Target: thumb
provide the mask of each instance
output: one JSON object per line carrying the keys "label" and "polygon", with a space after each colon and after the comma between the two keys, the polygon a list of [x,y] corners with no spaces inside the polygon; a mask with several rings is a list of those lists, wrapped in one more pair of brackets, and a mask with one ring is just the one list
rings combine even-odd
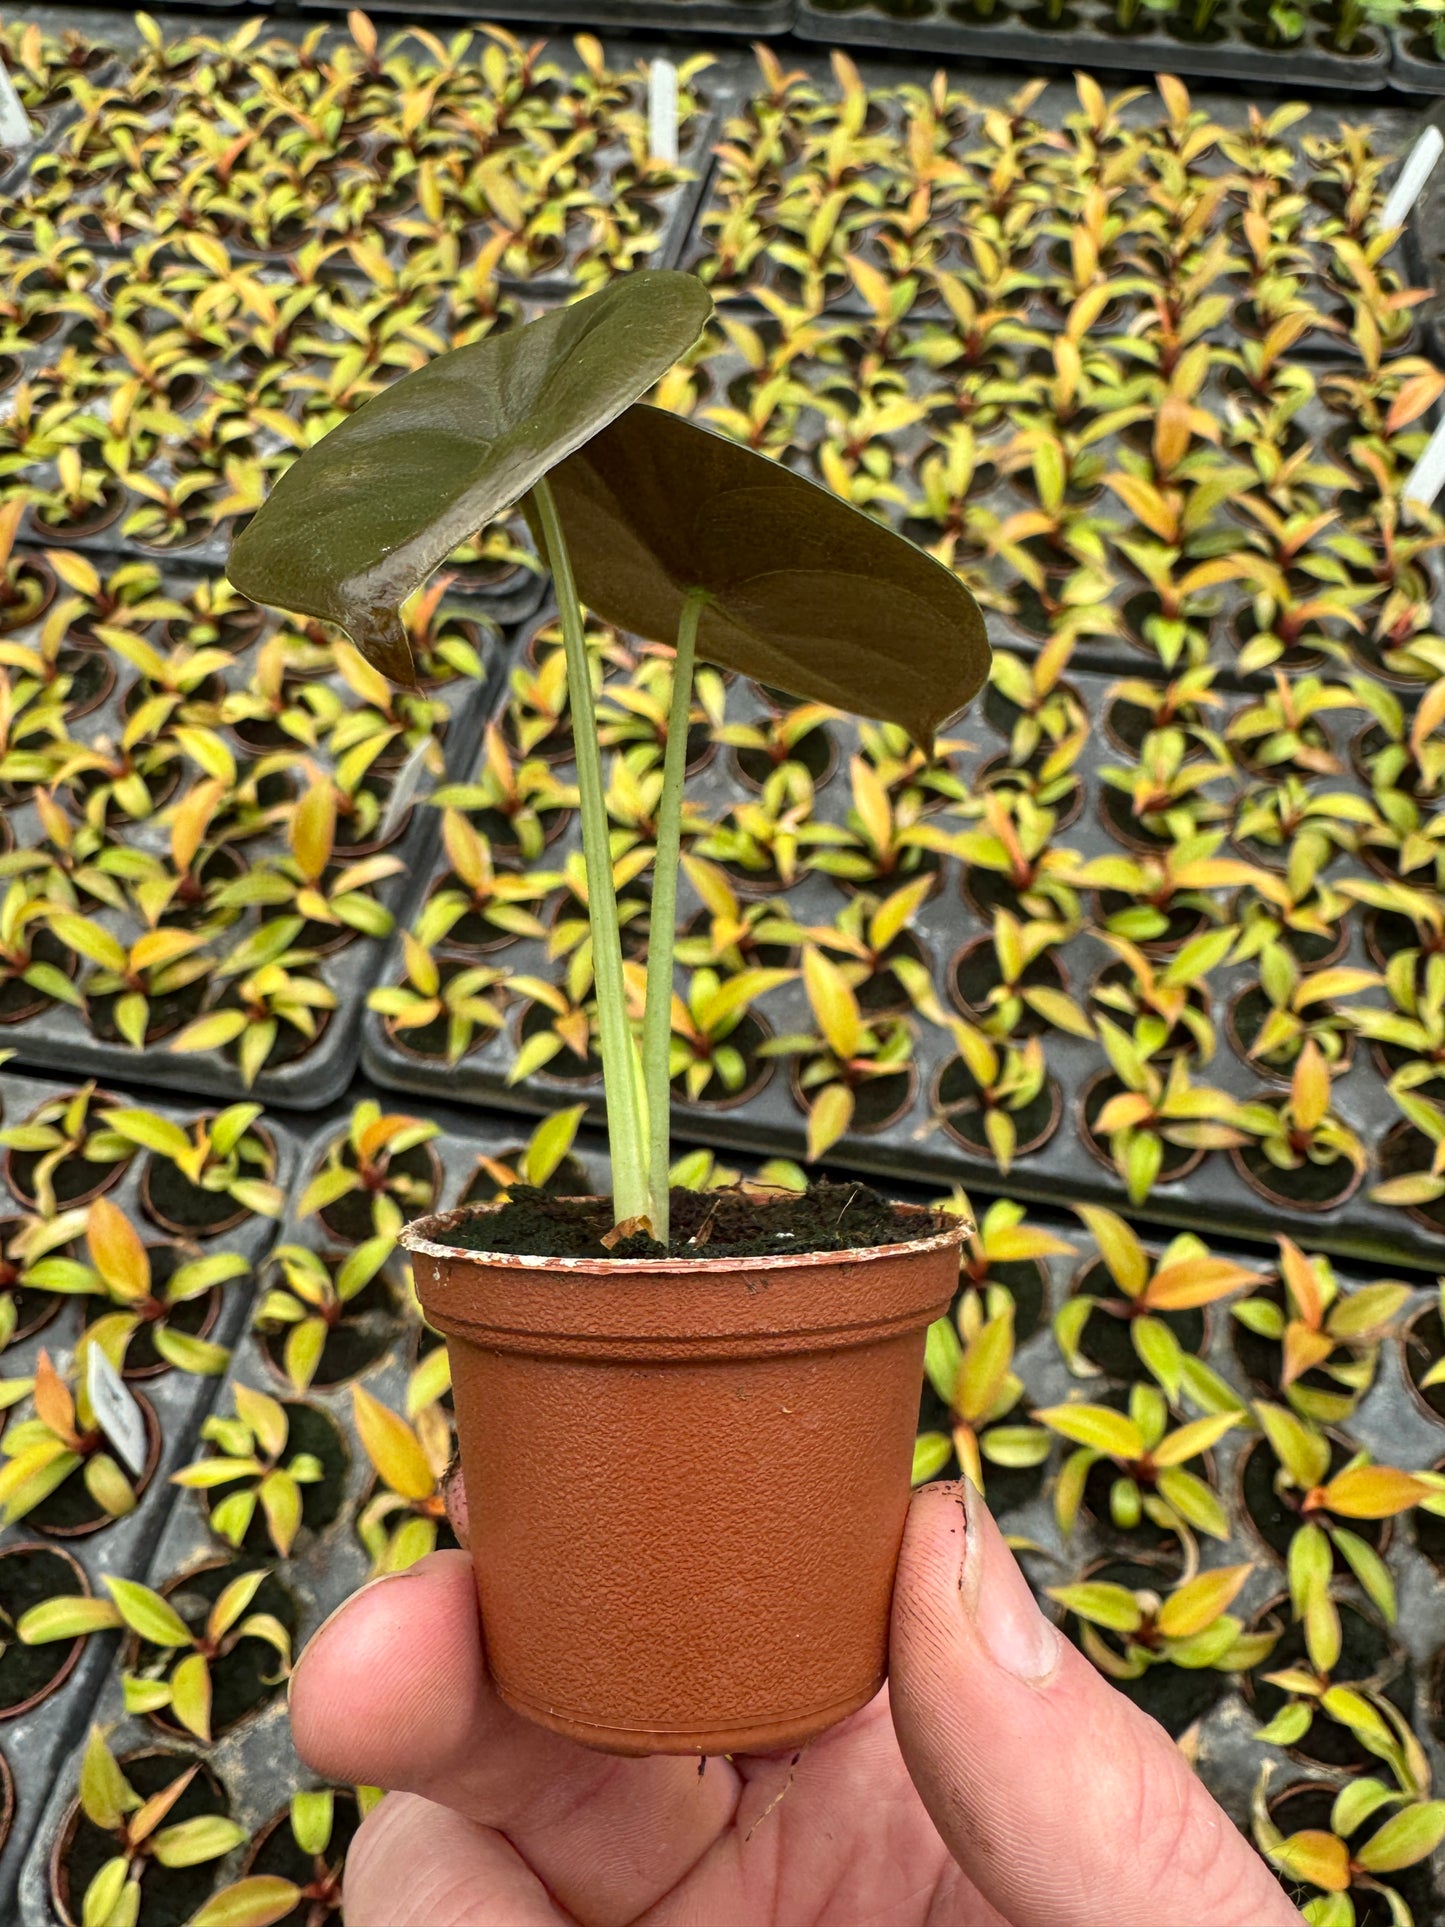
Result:
{"label": "thumb", "polygon": [[1113,1689],[1046,1619],[976,1488],[966,1482],[928,1487],[913,1498],[894,1595],[890,1673],[893,1718],[907,1768],[944,1842],[981,1891],[1017,1927],[1257,1927],[1301,1927],[1301,1920],[1273,1876],[1199,1781],[1160,1726]]}

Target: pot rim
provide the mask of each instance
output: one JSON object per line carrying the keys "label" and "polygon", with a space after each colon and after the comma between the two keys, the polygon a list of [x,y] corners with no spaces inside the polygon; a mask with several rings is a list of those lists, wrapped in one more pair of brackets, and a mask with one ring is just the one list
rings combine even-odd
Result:
{"label": "pot rim", "polygon": [[[501,1211],[503,1200],[460,1206],[414,1220],[402,1230],[398,1242],[410,1253],[447,1261],[462,1261],[522,1271],[564,1272],[584,1276],[609,1277],[625,1272],[700,1278],[708,1273],[792,1270],[810,1266],[866,1263],[960,1245],[966,1228],[964,1220],[954,1218],[942,1225],[943,1214],[921,1204],[895,1203],[894,1210],[940,1225],[932,1234],[916,1239],[849,1249],[712,1258],[602,1259],[518,1253],[496,1253],[445,1243],[429,1234]],[[590,1198],[557,1200],[566,1203],[606,1201]]]}

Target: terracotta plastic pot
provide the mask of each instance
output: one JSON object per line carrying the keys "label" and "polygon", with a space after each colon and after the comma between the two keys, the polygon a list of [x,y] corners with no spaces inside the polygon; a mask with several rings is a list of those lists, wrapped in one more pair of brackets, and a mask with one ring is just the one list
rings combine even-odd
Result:
{"label": "terracotta plastic pot", "polygon": [[843,1253],[631,1262],[486,1254],[451,1242],[455,1229],[501,1208],[482,1204],[418,1220],[402,1234],[428,1320],[448,1337],[471,1541],[489,1664],[503,1700],[537,1723],[606,1751],[635,1755],[757,1752],[796,1747],[868,1702],[884,1680],[892,1583],[908,1499],[925,1332],[956,1290],[961,1223],[942,1224],[918,1206],[919,1241]]}

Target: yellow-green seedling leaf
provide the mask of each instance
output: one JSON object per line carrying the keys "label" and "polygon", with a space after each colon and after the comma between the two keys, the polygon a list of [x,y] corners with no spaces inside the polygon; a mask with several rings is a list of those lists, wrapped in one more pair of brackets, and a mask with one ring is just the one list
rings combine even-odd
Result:
{"label": "yellow-green seedling leaf", "polygon": [[1087,1581],[1076,1585],[1048,1589],[1048,1596],[1081,1619],[1125,1635],[1135,1633],[1143,1624],[1144,1614],[1133,1592],[1122,1586],[1106,1582]]}
{"label": "yellow-green seedling leaf", "polygon": [[116,1831],[125,1816],[140,1809],[141,1800],[126,1780],[107,1742],[107,1730],[98,1726],[92,1726],[82,1761],[79,1784],[79,1794],[82,1810],[92,1823],[106,1833]]}
{"label": "yellow-green seedling leaf", "polygon": [[57,1597],[40,1602],[26,1611],[17,1623],[16,1632],[23,1645],[39,1645],[65,1640],[119,1627],[122,1623],[120,1611],[112,1601],[78,1595]]}
{"label": "yellow-green seedling leaf", "polygon": [[933,1432],[920,1435],[915,1439],[910,1483],[916,1486],[925,1483],[934,1478],[947,1466],[953,1455],[952,1439],[944,1433]]}
{"label": "yellow-green seedling leaf", "polygon": [[171,1675],[171,1704],[173,1712],[183,1727],[204,1744],[211,1744],[211,1728],[212,1684],[208,1662],[202,1653],[193,1652],[185,1656],[176,1666]]}
{"label": "yellow-green seedling leaf", "polygon": [[334,1819],[334,1793],[328,1788],[300,1790],[292,1794],[291,1803],[291,1826],[294,1839],[302,1852],[313,1857],[324,1854],[330,1843]]}
{"label": "yellow-green seedling leaf", "polygon": [[1158,1629],[1171,1639],[1185,1639],[1203,1631],[1225,1613],[1247,1581],[1253,1569],[1251,1564],[1211,1569],[1180,1586],[1163,1601],[1157,1616]]}
{"label": "yellow-green seedling leaf", "polygon": [[1345,1466],[1323,1487],[1322,1501],[1326,1509],[1338,1516],[1373,1520],[1391,1517],[1411,1509],[1429,1495],[1430,1489],[1420,1480],[1398,1468],[1382,1465]]}
{"label": "yellow-green seedling leaf", "polygon": [[1296,1486],[1306,1491],[1312,1490],[1323,1482],[1329,1466],[1329,1445],[1327,1439],[1285,1408],[1266,1401],[1255,1401],[1254,1409],[1274,1453]]}
{"label": "yellow-green seedling leaf", "polygon": [[273,1544],[283,1557],[289,1555],[301,1525],[302,1501],[300,1489],[295,1478],[288,1472],[278,1470],[270,1473],[260,1482],[257,1493]]}
{"label": "yellow-green seedling leaf", "polygon": [[161,1830],[155,1836],[152,1851],[162,1867],[175,1868],[204,1864],[221,1857],[246,1841],[248,1837],[245,1827],[221,1815],[202,1815]]}
{"label": "yellow-green seedling leaf", "polygon": [[[227,570],[234,585],[254,600],[339,623],[369,662],[402,683],[415,683],[415,668],[399,608],[456,546],[521,499],[539,481],[650,388],[696,341],[711,313],[711,299],[696,277],[665,270],[643,270],[618,277],[596,295],[439,356],[382,390],[306,451],[280,479],[234,546]],[[605,615],[578,567],[583,598]]]}
{"label": "yellow-green seedling leaf", "polygon": [[284,1450],[288,1433],[288,1423],[285,1411],[279,1402],[265,1393],[237,1382],[233,1388],[233,1397],[237,1413],[251,1430],[262,1449],[269,1457],[275,1458]]}
{"label": "yellow-green seedling leaf", "polygon": [[358,1436],[380,1479],[403,1498],[415,1501],[431,1497],[435,1483],[432,1471],[415,1433],[407,1422],[359,1385],[352,1386],[353,1414]]}
{"label": "yellow-green seedling leaf", "polygon": [[142,1240],[123,1212],[103,1195],[92,1202],[87,1216],[86,1235],[92,1262],[114,1297],[128,1303],[134,1303],[148,1298],[151,1288],[151,1272],[149,1258]]}
{"label": "yellow-green seedling leaf", "polygon": [[1207,1451],[1236,1424],[1236,1414],[1227,1413],[1208,1415],[1186,1423],[1165,1437],[1151,1454],[1156,1466],[1165,1467],[1181,1465]]}
{"label": "yellow-green seedling leaf", "polygon": [[278,1876],[263,1875],[244,1878],[218,1891],[188,1920],[187,1927],[272,1927],[296,1909],[302,1901],[302,1890],[292,1882]]}
{"label": "yellow-green seedling leaf", "polygon": [[109,1927],[120,1905],[129,1874],[129,1862],[125,1856],[115,1856],[105,1862],[98,1870],[87,1887],[82,1904],[81,1927]]}
{"label": "yellow-green seedling leaf", "polygon": [[1430,1856],[1445,1839],[1445,1801],[1421,1802],[1390,1817],[1356,1853],[1357,1862],[1367,1873],[1382,1874],[1397,1871],[1416,1864]]}
{"label": "yellow-green seedling leaf", "polygon": [[926,1374],[935,1392],[945,1405],[953,1407],[958,1385],[958,1376],[963,1357],[963,1348],[952,1319],[946,1315],[931,1323],[926,1336],[924,1361]]}
{"label": "yellow-green seedling leaf", "polygon": [[190,1646],[193,1642],[192,1633],[167,1600],[141,1583],[107,1573],[103,1578],[126,1625],[148,1642],[164,1647]]}
{"label": "yellow-green seedling leaf", "polygon": [[1059,1405],[1040,1409],[1034,1414],[1038,1421],[1069,1441],[1126,1461],[1138,1460],[1146,1450],[1144,1438],[1138,1426],[1131,1418],[1111,1408],[1081,1403]]}
{"label": "yellow-green seedling leaf", "polygon": [[1234,1291],[1259,1282],[1257,1273],[1226,1260],[1204,1256],[1183,1260],[1161,1267],[1149,1281],[1146,1296],[1151,1307],[1160,1310],[1181,1310],[1199,1307],[1214,1302]]}
{"label": "yellow-green seedling leaf", "polygon": [[217,1642],[241,1620],[268,1575],[267,1569],[263,1567],[240,1575],[226,1585],[216,1599],[208,1616],[207,1631],[210,1641]]}
{"label": "yellow-green seedling leaf", "polygon": [[1138,1298],[1143,1292],[1149,1276],[1149,1257],[1131,1227],[1115,1213],[1104,1207],[1092,1205],[1077,1205],[1076,1209],[1092,1235],[1107,1269],[1121,1291],[1129,1298]]}

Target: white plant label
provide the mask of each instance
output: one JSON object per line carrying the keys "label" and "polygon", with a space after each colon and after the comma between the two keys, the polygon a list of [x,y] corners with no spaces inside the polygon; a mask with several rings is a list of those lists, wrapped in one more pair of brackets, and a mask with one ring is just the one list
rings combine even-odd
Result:
{"label": "white plant label", "polygon": [[1445,148],[1445,137],[1437,126],[1430,125],[1423,130],[1410,153],[1381,211],[1378,228],[1382,232],[1402,227]]}
{"label": "white plant label", "polygon": [[29,117],[19,97],[4,61],[0,58],[0,145],[15,153],[31,145],[34,136]]}
{"label": "white plant label", "polygon": [[1445,481],[1445,419],[1441,420],[1404,484],[1401,495],[1407,514],[1413,506],[1432,507]]}
{"label": "white plant label", "polygon": [[649,71],[649,111],[650,145],[652,158],[665,167],[676,168],[679,155],[678,122],[678,76],[676,66],[669,60],[660,58],[652,60]]}
{"label": "white plant label", "polygon": [[97,1422],[128,1469],[137,1478],[144,1472],[147,1456],[147,1437],[144,1419],[139,1405],[100,1346],[93,1343],[87,1346],[87,1388]]}
{"label": "white plant label", "polygon": [[396,830],[415,799],[426,768],[426,756],[430,743],[428,738],[417,744],[400,769],[389,798],[379,834],[382,839],[389,838]]}

